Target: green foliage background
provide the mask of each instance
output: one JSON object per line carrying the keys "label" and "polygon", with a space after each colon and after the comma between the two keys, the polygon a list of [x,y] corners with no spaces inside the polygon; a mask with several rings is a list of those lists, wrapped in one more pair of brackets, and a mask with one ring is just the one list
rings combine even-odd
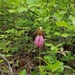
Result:
{"label": "green foliage background", "polygon": [[[64,56],[61,58],[61,62],[58,61],[56,56],[58,49],[59,51],[61,46],[62,47],[69,45],[74,48],[75,44],[75,38],[74,40],[75,34],[75,1],[73,0],[0,0],[0,52],[2,53],[9,54],[7,53],[12,54],[21,50],[25,50],[27,52],[32,49],[33,50],[35,50],[36,47],[35,46],[31,36],[36,29],[41,26],[41,28],[42,26],[45,33],[45,37],[44,35],[45,41],[45,50],[47,51],[43,51],[47,54],[48,54],[48,59],[46,55],[45,55],[43,60],[49,59],[48,60],[53,60],[50,58],[54,57],[55,61],[51,62],[53,63],[48,62],[52,65],[53,64],[56,62],[57,63],[53,66],[60,64],[57,69],[55,66],[55,69],[52,67],[48,68],[50,65],[45,67],[45,70],[47,67],[48,70],[51,69],[53,74],[55,70],[56,72],[63,64],[62,64],[64,60],[68,62],[70,62],[70,59],[72,57],[73,58],[74,58],[75,54],[73,53],[75,52],[73,48],[72,52],[71,50],[69,50],[71,55],[66,56],[66,59]],[[42,75],[43,70],[41,66],[40,67],[40,75]],[[63,70],[57,72],[57,75],[61,73],[59,72],[63,72]],[[71,59],[73,62],[74,64],[74,60],[75,59]],[[43,75],[46,75],[46,73],[43,73]],[[69,64],[68,66],[70,66]],[[73,67],[75,67],[74,65]],[[56,75],[56,73],[54,74]],[[50,73],[49,75],[51,75]],[[58,45],[60,46],[57,46]],[[51,52],[48,52],[49,51]]]}

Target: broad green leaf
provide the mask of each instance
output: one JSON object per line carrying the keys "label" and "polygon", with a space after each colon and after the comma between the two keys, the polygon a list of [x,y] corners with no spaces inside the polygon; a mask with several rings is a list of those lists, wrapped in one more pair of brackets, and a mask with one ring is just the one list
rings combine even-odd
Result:
{"label": "broad green leaf", "polygon": [[35,21],[41,21],[42,19],[43,18],[39,18],[35,19]]}
{"label": "broad green leaf", "polygon": [[11,3],[10,4],[15,6],[19,6],[19,0],[9,0],[7,1]]}
{"label": "broad green leaf", "polygon": [[21,7],[17,9],[19,13],[20,13],[25,11],[26,13],[28,9],[24,7]]}
{"label": "broad green leaf", "polygon": [[8,57],[13,56],[11,54],[7,54],[6,57]]}
{"label": "broad green leaf", "polygon": [[46,69],[51,69],[51,65],[53,65],[49,63],[46,67],[48,68]]}
{"label": "broad green leaf", "polygon": [[13,28],[11,29],[6,30],[6,33],[17,33],[17,30]]}
{"label": "broad green leaf", "polygon": [[54,45],[45,43],[45,45],[50,47]]}
{"label": "broad green leaf", "polygon": [[1,15],[4,15],[4,13],[0,12]]}
{"label": "broad green leaf", "polygon": [[50,16],[50,15],[46,17],[45,17],[43,21],[46,22],[49,20]]}
{"label": "broad green leaf", "polygon": [[29,4],[34,4],[36,2],[33,0],[26,0],[26,3]]}
{"label": "broad green leaf", "polygon": [[5,37],[5,35],[0,35],[0,39]]}
{"label": "broad green leaf", "polygon": [[16,52],[18,50],[18,46],[12,48],[12,52]]}
{"label": "broad green leaf", "polygon": [[61,20],[66,12],[67,11],[58,11],[58,12],[53,14],[53,17],[57,19],[58,21],[62,21]]}
{"label": "broad green leaf", "polygon": [[[46,52],[42,52],[39,54],[48,54]],[[36,52],[36,51],[35,50],[35,52]]]}
{"label": "broad green leaf", "polygon": [[36,71],[32,71],[31,75],[37,75],[37,72]]}
{"label": "broad green leaf", "polygon": [[60,14],[64,14],[68,12],[67,11],[59,11]]}
{"label": "broad green leaf", "polygon": [[7,32],[5,33],[11,33],[12,32],[11,29],[9,29],[5,31]]}
{"label": "broad green leaf", "polygon": [[9,41],[5,43],[7,44],[5,45],[9,45],[11,42],[11,41]]}
{"label": "broad green leaf", "polygon": [[53,33],[58,36],[60,36],[62,34],[58,32]]}
{"label": "broad green leaf", "polygon": [[1,63],[5,60],[0,60],[0,64]]}
{"label": "broad green leaf", "polygon": [[51,66],[51,68],[52,72],[56,71],[62,67],[63,63],[59,61],[56,62],[56,63]]}
{"label": "broad green leaf", "polygon": [[13,9],[7,10],[10,12],[8,13],[13,13],[17,11]]}
{"label": "broad green leaf", "polygon": [[45,29],[45,33],[48,34],[50,33],[50,29]]}
{"label": "broad green leaf", "polygon": [[49,65],[51,62],[50,63],[51,59],[50,61],[51,57],[49,56],[44,56],[44,59]]}
{"label": "broad green leaf", "polygon": [[73,25],[75,25],[75,17],[71,15],[69,17],[72,21]]}
{"label": "broad green leaf", "polygon": [[10,54],[1,54],[5,57],[9,57],[13,55]]}
{"label": "broad green leaf", "polygon": [[71,36],[69,34],[65,33],[60,36],[65,37]]}
{"label": "broad green leaf", "polygon": [[54,13],[53,17],[56,18],[57,21],[60,21],[61,20],[63,16],[58,14],[59,13]]}
{"label": "broad green leaf", "polygon": [[53,1],[49,4],[54,5],[55,4],[55,0],[51,0]]}
{"label": "broad green leaf", "polygon": [[53,0],[50,2],[49,3],[48,7],[51,8],[55,5],[55,1],[57,0]]}
{"label": "broad green leaf", "polygon": [[26,75],[26,70],[25,69],[21,71],[20,71],[19,75]]}
{"label": "broad green leaf", "polygon": [[39,5],[41,4],[35,4],[37,5],[33,4],[29,4],[31,5],[28,5],[28,9],[33,10],[31,11],[35,11],[36,6],[38,8],[42,7]]}
{"label": "broad green leaf", "polygon": [[44,70],[44,66],[40,66],[38,67],[40,70],[40,75],[46,75],[46,72]]}
{"label": "broad green leaf", "polygon": [[8,53],[11,49],[11,47],[6,48],[5,46],[4,52]]}
{"label": "broad green leaf", "polygon": [[56,50],[58,48],[56,46],[52,46],[51,49],[52,50]]}
{"label": "broad green leaf", "polygon": [[61,43],[56,46],[57,47],[59,47],[63,45],[62,43]]}
{"label": "broad green leaf", "polygon": [[56,24],[57,26],[68,27],[68,24],[66,22],[62,21],[58,22],[56,22]]}
{"label": "broad green leaf", "polygon": [[25,30],[20,30],[18,33],[18,34],[20,37],[22,33],[23,34]]}

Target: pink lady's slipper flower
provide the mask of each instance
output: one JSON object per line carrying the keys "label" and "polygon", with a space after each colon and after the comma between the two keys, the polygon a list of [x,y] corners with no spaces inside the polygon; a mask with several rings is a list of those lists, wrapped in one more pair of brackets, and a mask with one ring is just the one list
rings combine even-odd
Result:
{"label": "pink lady's slipper flower", "polygon": [[34,42],[35,44],[38,48],[42,47],[44,43],[44,39],[42,35],[43,35],[42,27],[38,27],[40,28],[36,31],[37,33],[37,35]]}
{"label": "pink lady's slipper flower", "polygon": [[42,35],[37,35],[34,42],[36,46],[40,48],[41,47],[42,47],[44,43],[44,39]]}

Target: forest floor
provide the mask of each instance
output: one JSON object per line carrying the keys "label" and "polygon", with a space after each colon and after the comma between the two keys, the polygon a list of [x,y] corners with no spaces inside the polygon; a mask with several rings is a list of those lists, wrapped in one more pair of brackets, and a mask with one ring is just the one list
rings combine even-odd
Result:
{"label": "forest floor", "polygon": [[[32,71],[36,70],[38,65],[39,65],[38,59],[35,57],[34,59],[34,54],[37,55],[35,53],[31,54],[33,53],[26,53],[26,51],[17,51],[19,52],[15,53],[11,56],[7,58],[10,63],[10,64],[15,75],[19,75],[17,74],[24,69],[25,69],[28,74],[32,72],[30,71]],[[0,63],[0,75],[8,75],[9,69],[7,63],[8,62],[3,61],[5,62]],[[1,57],[0,59],[2,59]]]}
{"label": "forest floor", "polygon": [[[39,66],[39,59],[37,58],[39,54],[38,55],[38,51],[34,52],[26,52],[25,50],[21,50],[13,54],[11,55],[13,56],[7,57],[7,58],[10,63],[12,69],[14,73],[14,75],[19,75],[19,72],[23,70],[24,68],[26,70],[27,74],[31,74],[31,72],[36,71],[38,72],[39,71],[37,67]],[[7,63],[8,62],[2,61],[4,62],[0,63],[0,75],[9,75],[8,72],[9,74],[9,69]],[[70,72],[70,74],[69,75],[75,75],[75,71],[74,74],[73,73],[73,72],[69,70],[65,70],[64,73],[66,72]],[[46,64],[42,61],[41,64],[44,65]],[[63,73],[60,75],[65,75]],[[72,66],[72,63],[69,65]],[[0,59],[2,59],[1,57]],[[36,50],[37,50],[37,49],[36,48]]]}

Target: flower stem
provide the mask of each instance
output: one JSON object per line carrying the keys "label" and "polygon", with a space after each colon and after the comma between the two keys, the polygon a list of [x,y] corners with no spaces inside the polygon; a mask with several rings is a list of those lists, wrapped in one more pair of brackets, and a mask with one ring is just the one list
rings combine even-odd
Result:
{"label": "flower stem", "polygon": [[[40,55],[41,51],[41,48],[39,48],[39,57],[41,57],[41,53]],[[41,60],[39,58],[39,66],[41,66]]]}

